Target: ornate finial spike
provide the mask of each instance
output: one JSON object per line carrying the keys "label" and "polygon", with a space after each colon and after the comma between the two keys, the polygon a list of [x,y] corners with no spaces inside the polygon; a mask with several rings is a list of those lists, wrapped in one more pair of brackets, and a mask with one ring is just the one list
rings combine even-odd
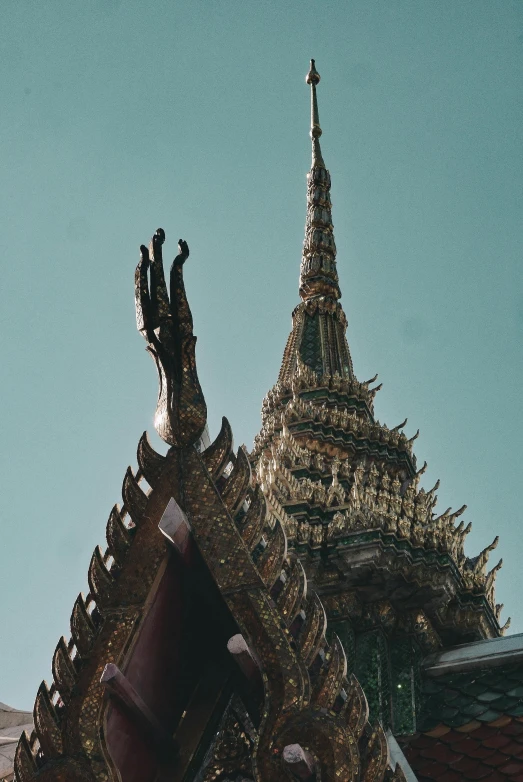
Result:
{"label": "ornate finial spike", "polygon": [[[310,134],[312,141],[312,166],[307,178],[307,212],[302,260],[300,275],[300,297],[305,300],[318,296],[325,296],[335,300],[341,298],[335,261],[336,253],[333,231],[330,194],[331,181],[322,156],[319,140],[322,133],[319,120],[316,92],[316,87],[320,80],[320,76],[315,67],[315,61],[311,60],[310,69],[305,81],[311,86],[311,127]],[[350,364],[350,359],[343,361],[343,366]],[[339,371],[343,374],[345,370],[341,366]]]}
{"label": "ornate finial spike", "polygon": [[310,69],[306,77],[306,83],[311,86],[311,127],[310,134],[312,141],[312,166],[320,166],[324,167],[324,163],[321,152],[319,141],[322,132],[319,121],[319,116],[316,92],[316,87],[320,80],[320,76],[315,67],[315,60],[311,58],[310,65]]}

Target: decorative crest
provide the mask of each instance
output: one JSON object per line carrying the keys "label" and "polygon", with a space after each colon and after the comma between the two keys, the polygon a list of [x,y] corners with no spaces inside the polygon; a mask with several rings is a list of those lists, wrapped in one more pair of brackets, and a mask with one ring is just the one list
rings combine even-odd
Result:
{"label": "decorative crest", "polygon": [[186,241],[178,240],[179,255],[174,259],[170,272],[170,300],[167,291],[163,268],[162,247],[165,240],[165,232],[160,227],[151,240],[148,250],[143,244],[140,249],[141,256],[135,274],[135,297],[137,326],[148,344],[147,349],[155,360],[159,377],[159,393],[154,422],[156,430],[162,439],[170,445],[181,448],[197,443],[204,430],[207,416],[206,405],[196,372],[195,351],[196,338],[193,334],[193,320],[186,296],[183,278],[183,265],[189,256],[189,249]]}

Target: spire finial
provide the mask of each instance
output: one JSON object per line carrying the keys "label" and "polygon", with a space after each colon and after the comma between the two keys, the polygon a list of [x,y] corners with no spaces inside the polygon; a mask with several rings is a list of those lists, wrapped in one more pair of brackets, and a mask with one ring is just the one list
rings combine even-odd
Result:
{"label": "spire finial", "polygon": [[317,71],[315,65],[315,60],[311,58],[310,65],[310,69],[306,77],[306,83],[311,86],[311,127],[310,134],[312,141],[312,166],[319,165],[324,166],[324,162],[322,157],[319,139],[322,133],[319,121],[319,115],[316,91],[316,87],[320,80],[320,75]]}
{"label": "spire finial", "polygon": [[319,141],[322,131],[320,127],[316,93],[316,87],[320,80],[320,76],[315,67],[315,61],[311,59],[310,68],[305,80],[311,87],[311,127],[310,134],[312,141],[312,166],[307,178],[307,213],[302,261],[300,275],[300,297],[305,300],[317,296],[326,296],[332,299],[339,299],[341,295],[336,267],[336,250],[333,233],[330,194],[331,181],[322,156]]}

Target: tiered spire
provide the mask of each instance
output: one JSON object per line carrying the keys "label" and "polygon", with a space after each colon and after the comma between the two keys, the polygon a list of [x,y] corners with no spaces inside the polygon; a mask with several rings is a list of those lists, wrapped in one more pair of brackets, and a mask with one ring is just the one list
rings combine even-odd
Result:
{"label": "tiered spire", "polygon": [[310,134],[312,141],[312,165],[308,176],[307,199],[307,213],[300,279],[300,297],[305,300],[321,295],[337,299],[341,297],[336,266],[336,247],[334,242],[330,194],[331,181],[322,156],[319,139],[322,134],[319,119],[316,88],[321,78],[315,67],[315,61],[311,59],[311,65],[305,81],[311,86],[311,127]]}
{"label": "tiered spire", "polygon": [[[402,430],[407,421],[390,428],[375,419],[373,401],[380,386],[371,387],[377,376],[361,384],[355,376],[346,337],[347,322],[340,300],[330,198],[330,179],[320,147],[321,131],[316,91],[320,78],[313,59],[306,80],[311,89],[311,116],[312,166],[308,175],[306,227],[300,278],[300,301],[292,314],[292,329],[287,342],[277,383],[267,394],[262,405],[262,429],[255,439],[251,460],[273,517],[282,521],[289,542],[319,591],[324,590],[327,613],[338,621],[351,615],[356,636],[378,626],[381,619],[373,625],[367,607],[375,601],[376,616],[381,615],[383,596],[392,596],[398,613],[396,637],[393,620],[390,625],[391,643],[402,643],[412,621],[438,644],[493,637],[502,632],[498,622],[501,606],[495,604],[494,583],[499,564],[487,573],[486,562],[493,545],[472,560],[464,554],[464,542],[471,525],[454,524],[464,510],[435,514],[437,484],[428,492],[419,484],[426,465],[418,471],[412,445],[418,434],[409,439]],[[359,604],[361,590],[366,608]]]}
{"label": "tiered spire", "polygon": [[321,78],[315,67],[315,61],[311,59],[311,65],[305,81],[311,86],[311,115],[312,165],[307,177],[307,211],[301,267],[299,292],[302,301],[293,311],[293,326],[284,354],[279,380],[282,385],[290,387],[301,367],[312,373],[315,378],[311,385],[325,385],[329,378],[340,377],[346,382],[355,380],[350,353],[345,334],[347,326],[347,321],[339,300],[341,296],[336,267],[336,247],[334,241],[330,194],[331,180],[322,156],[319,139],[322,133],[320,125],[316,89]]}

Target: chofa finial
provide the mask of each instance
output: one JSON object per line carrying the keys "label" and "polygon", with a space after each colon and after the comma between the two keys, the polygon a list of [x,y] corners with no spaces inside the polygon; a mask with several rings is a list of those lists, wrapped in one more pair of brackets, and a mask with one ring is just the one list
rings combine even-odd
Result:
{"label": "chofa finial", "polygon": [[137,326],[147,342],[148,349],[156,363],[160,384],[155,420],[155,428],[162,439],[170,445],[179,448],[189,447],[199,439],[206,425],[206,405],[197,375],[195,357],[195,341],[192,318],[186,296],[183,278],[183,265],[189,256],[189,248],[185,241],[179,239],[178,248],[179,252],[171,267],[168,292],[163,266],[162,247],[165,242],[165,231],[159,227],[152,238],[149,249],[142,244],[140,251],[140,260],[135,272],[135,293]]}

